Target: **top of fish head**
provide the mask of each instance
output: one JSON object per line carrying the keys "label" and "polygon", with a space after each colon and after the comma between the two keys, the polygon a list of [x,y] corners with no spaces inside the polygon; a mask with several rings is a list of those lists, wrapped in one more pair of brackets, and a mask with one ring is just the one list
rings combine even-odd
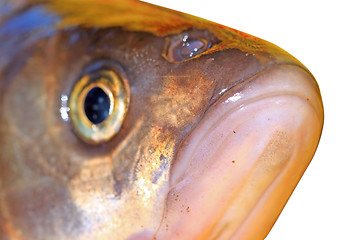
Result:
{"label": "top of fish head", "polygon": [[312,158],[320,137],[323,121],[323,108],[318,86],[310,72],[296,59],[273,44],[236,30],[192,16],[149,4],[130,0],[51,0],[47,1],[4,1],[0,9],[0,153],[0,236],[11,239],[263,239],[269,232]]}

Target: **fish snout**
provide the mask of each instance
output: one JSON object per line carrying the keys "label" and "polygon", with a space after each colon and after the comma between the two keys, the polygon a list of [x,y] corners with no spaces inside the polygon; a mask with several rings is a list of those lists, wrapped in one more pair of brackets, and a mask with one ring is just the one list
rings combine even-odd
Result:
{"label": "fish snout", "polygon": [[183,140],[171,169],[170,186],[164,218],[158,235],[159,239],[174,239],[186,233],[186,239],[264,239],[269,232],[311,160],[316,150],[321,133],[323,118],[323,109],[319,90],[316,82],[310,73],[301,67],[292,65],[278,65],[261,72],[231,88],[209,108],[201,121],[194,127],[192,132]]}

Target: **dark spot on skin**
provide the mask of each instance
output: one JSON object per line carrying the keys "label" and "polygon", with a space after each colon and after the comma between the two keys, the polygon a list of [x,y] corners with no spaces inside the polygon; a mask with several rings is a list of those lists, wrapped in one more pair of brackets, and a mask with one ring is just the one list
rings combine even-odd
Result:
{"label": "dark spot on skin", "polygon": [[121,181],[119,181],[115,180],[114,183],[114,185],[113,186],[116,194],[115,197],[120,197],[120,196],[122,192],[122,185],[123,185]]}
{"label": "dark spot on skin", "polygon": [[122,191],[125,186],[125,182],[123,178],[120,176],[122,176],[121,173],[114,171],[113,172],[113,178],[114,182],[113,186],[115,193],[115,198],[119,199],[121,197]]}
{"label": "dark spot on skin", "polygon": [[102,37],[102,35],[98,34],[99,35],[95,35],[95,36],[92,40],[90,44],[91,45],[95,45],[100,42],[100,41]]}
{"label": "dark spot on skin", "polygon": [[232,162],[233,163],[235,163],[234,159]]}
{"label": "dark spot on skin", "polygon": [[189,214],[190,210],[189,205],[186,209],[186,210]]}
{"label": "dark spot on skin", "polygon": [[309,101],[311,99],[307,98],[306,100]]}
{"label": "dark spot on skin", "polygon": [[167,157],[166,157],[162,154],[161,154],[159,159],[160,161],[160,165],[158,169],[153,172],[152,177],[152,183],[155,184],[156,184],[158,180],[166,170],[167,166]]}
{"label": "dark spot on skin", "polygon": [[234,129],[233,131],[234,135],[236,132]]}
{"label": "dark spot on skin", "polygon": [[174,200],[177,201],[179,200],[179,195],[172,194],[173,197],[174,195]]}

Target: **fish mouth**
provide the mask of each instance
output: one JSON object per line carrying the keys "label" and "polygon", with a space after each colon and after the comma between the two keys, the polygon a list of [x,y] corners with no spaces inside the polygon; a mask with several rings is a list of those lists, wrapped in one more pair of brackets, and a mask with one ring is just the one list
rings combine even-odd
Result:
{"label": "fish mouth", "polygon": [[156,239],[263,239],[268,234],[299,180],[313,157],[321,134],[323,118],[323,109],[318,87],[310,73],[300,67],[292,65],[278,65],[262,72],[233,87],[211,106],[203,118],[182,143],[172,166],[170,176],[170,190],[167,197],[164,217]]}

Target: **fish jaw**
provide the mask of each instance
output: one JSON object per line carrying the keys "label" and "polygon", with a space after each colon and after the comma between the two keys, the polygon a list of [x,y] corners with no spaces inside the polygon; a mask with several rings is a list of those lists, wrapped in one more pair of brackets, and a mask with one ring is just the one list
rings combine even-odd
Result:
{"label": "fish jaw", "polygon": [[318,87],[311,74],[299,67],[291,65],[280,65],[264,71],[231,89],[209,109],[202,120],[182,143],[171,169],[170,184],[163,221],[156,239],[262,239],[266,237],[314,155],[321,134],[323,119],[323,109]]}

